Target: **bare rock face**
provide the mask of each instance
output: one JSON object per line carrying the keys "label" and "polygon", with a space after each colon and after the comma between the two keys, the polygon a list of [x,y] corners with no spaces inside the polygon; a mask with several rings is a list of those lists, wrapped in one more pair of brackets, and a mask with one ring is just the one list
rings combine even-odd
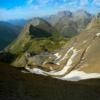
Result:
{"label": "bare rock face", "polygon": [[66,45],[63,50],[59,52],[59,55],[61,55],[61,57],[57,62],[57,64],[67,63],[63,66],[65,67],[66,65],[68,69],[67,70],[68,73],[73,70],[77,69],[78,70],[84,71],[89,73],[93,72],[94,73],[100,72],[100,45],[99,46],[100,40],[100,19],[94,19],[90,24],[88,28],[81,33],[81,34],[76,37],[71,40],[73,41],[70,41],[69,45]]}
{"label": "bare rock face", "polygon": [[76,11],[73,15],[73,20],[77,23],[78,29],[79,33],[80,32],[87,27],[88,23],[90,23],[93,17],[91,14],[86,11],[82,10],[80,10]]}
{"label": "bare rock face", "polygon": [[50,23],[52,23],[50,24],[56,28],[54,29],[57,29],[60,34],[66,37],[71,37],[75,36],[81,32],[81,31],[87,27],[87,26],[91,21],[93,17],[91,14],[86,11],[82,10],[79,10],[75,12],[65,11],[58,12],[57,14],[50,16],[46,18],[45,19]]}
{"label": "bare rock face", "polygon": [[75,23],[72,19],[65,17],[63,17],[63,18],[59,20],[55,26],[55,28],[59,31],[57,32],[61,32],[59,33],[66,37],[72,37],[77,35],[78,33],[77,28],[78,30],[78,27],[76,23],[76,21]]}
{"label": "bare rock face", "polygon": [[[42,53],[38,55],[33,56],[29,55],[31,56],[26,56],[27,62],[27,66],[32,66],[30,67],[34,66],[32,67],[37,66],[39,66],[37,67],[44,65],[48,62],[52,62],[54,58],[54,55],[49,53],[45,53],[47,52],[43,53]],[[52,59],[51,60],[51,58],[52,58]]]}
{"label": "bare rock face", "polygon": [[33,37],[37,38],[44,37],[48,37],[52,35],[50,34],[54,31],[52,26],[46,21],[41,18],[35,18],[30,21],[29,22],[24,28],[22,32],[21,31],[21,35],[18,37],[21,38],[19,37],[25,35],[31,35]]}
{"label": "bare rock face", "polygon": [[54,26],[58,23],[56,22],[59,22],[59,20],[64,18],[64,17],[68,18],[72,18],[72,12],[68,11],[61,11],[56,14],[49,16],[46,18],[45,19],[53,26]]}

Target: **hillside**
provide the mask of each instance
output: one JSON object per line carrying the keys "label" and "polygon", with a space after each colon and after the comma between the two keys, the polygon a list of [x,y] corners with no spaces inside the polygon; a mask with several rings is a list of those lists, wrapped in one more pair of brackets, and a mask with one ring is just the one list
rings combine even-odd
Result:
{"label": "hillside", "polygon": [[66,37],[72,37],[77,35],[78,34],[87,27],[87,26],[91,21],[93,17],[94,16],[86,11],[82,10],[77,10],[76,12],[72,12],[68,11],[64,10],[66,11],[61,11],[56,14],[49,16],[45,18],[44,19],[48,21],[51,25],[55,27],[55,30],[56,28],[58,32],[62,35]]}
{"label": "hillside", "polygon": [[58,21],[64,17],[70,18],[71,16],[72,18],[72,12],[68,11],[61,11],[53,15],[48,16],[43,19],[47,20],[52,26],[55,26]]}
{"label": "hillside", "polygon": [[[20,52],[24,49],[26,45],[29,46],[32,41],[33,40],[37,38],[37,39],[42,38],[48,37],[52,35],[51,33],[53,30],[52,26],[46,22],[39,18],[36,18],[34,19],[27,24],[22,31],[18,37],[11,46],[10,50],[11,48],[12,52],[16,53],[19,52]],[[15,49],[18,48],[20,49]]]}
{"label": "hillside", "polygon": [[0,63],[0,99],[3,100],[64,100],[68,99],[73,100],[100,100],[100,80],[98,79],[90,80],[86,80],[78,82],[71,82],[63,81],[55,79],[53,79],[49,77],[42,76],[28,73],[22,73],[25,72],[23,68],[19,69],[13,67],[6,64]]}
{"label": "hillside", "polygon": [[[29,24],[27,24],[17,39],[10,45],[5,50],[6,52],[4,55],[6,56],[6,54],[7,53],[12,55],[11,56],[12,62],[10,63],[14,66],[19,67],[23,67],[32,73],[40,74],[64,80],[77,81],[85,79],[96,78],[100,78],[100,66],[99,68],[100,62],[100,45],[99,47],[100,39],[100,18],[98,14],[97,16],[92,19],[92,20],[84,30],[80,32],[80,34],[74,37],[69,41],[67,39],[63,38],[57,33],[56,29],[52,26],[46,21],[40,18],[35,18],[32,20],[31,20]],[[3,59],[6,60],[6,59],[7,58],[3,56]],[[14,59],[12,59],[13,57],[14,55]]]}
{"label": "hillside", "polygon": [[60,34],[66,37],[71,37],[76,36],[79,32],[78,33],[78,28],[77,23],[76,23],[70,18],[64,17],[62,18],[56,23],[55,27]]}
{"label": "hillside", "polygon": [[[26,69],[33,73],[41,74],[46,75],[47,75],[64,80],[68,80],[77,81],[82,79],[95,78],[100,78],[100,45],[99,47],[100,39],[100,18],[98,17],[97,17],[92,20],[92,21],[84,31],[82,32],[77,36],[71,39],[71,41],[65,45],[62,49],[63,50],[58,51],[54,56],[47,58],[50,60],[44,60],[44,61],[40,67],[36,68],[36,66],[33,59],[32,61],[32,57],[31,55],[28,59],[28,62],[26,66]],[[42,67],[43,70],[41,70],[41,67]],[[38,64],[37,66],[39,66]],[[30,62],[31,61],[31,64]]]}
{"label": "hillside", "polygon": [[6,52],[9,52],[14,55],[17,56],[16,59],[15,61],[14,59],[13,65],[18,67],[19,66],[25,66],[26,60],[25,55],[27,54],[25,53],[30,53],[32,55],[39,55],[39,54],[47,52],[47,56],[50,53],[55,51],[56,50],[57,50],[63,46],[68,40],[68,39],[63,37],[58,33],[57,33],[55,28],[50,24],[46,21],[41,18],[35,18],[31,20],[30,21],[24,28],[16,40],[9,45],[8,48],[5,49]]}
{"label": "hillside", "polygon": [[76,23],[78,27],[78,31],[80,32],[87,27],[87,26],[91,21],[93,19],[93,15],[84,10],[77,10],[77,11],[73,13],[73,19]]}

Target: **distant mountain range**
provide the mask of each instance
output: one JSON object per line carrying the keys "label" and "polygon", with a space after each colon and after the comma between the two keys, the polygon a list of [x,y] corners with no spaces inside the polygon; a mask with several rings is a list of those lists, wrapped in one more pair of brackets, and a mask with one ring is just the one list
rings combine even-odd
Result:
{"label": "distant mountain range", "polygon": [[[37,35],[38,37],[43,35],[43,36],[45,35],[46,36],[51,34],[52,32],[51,30],[55,31],[56,33],[61,35],[62,36],[67,37],[71,37],[75,36],[81,32],[79,31],[81,31],[86,28],[86,27],[91,20],[92,20],[93,17],[94,16],[85,11],[81,10],[78,11],[74,12],[66,11],[62,11],[57,13],[57,14],[46,17],[41,18],[43,24],[44,23],[46,22],[47,24],[41,27],[45,30],[49,29],[49,33],[47,32],[42,32],[41,34],[41,31],[44,31],[39,28],[35,29],[37,28],[32,28],[32,26],[30,26],[30,30],[31,32],[35,31],[34,33],[35,37]],[[16,38],[17,34],[21,33],[19,32],[24,28],[25,30],[27,23],[34,22],[36,22],[37,18],[33,18],[35,19],[26,20],[20,19],[22,20],[10,20],[7,22],[0,22],[0,37],[1,43],[0,41],[1,46],[0,44],[0,49],[2,49],[7,46],[10,42]],[[49,28],[48,26],[49,24]],[[25,29],[24,27],[25,25]]]}
{"label": "distant mountain range", "polygon": [[28,21],[29,20],[10,20],[6,22],[2,21],[0,21],[0,50],[2,50],[3,49],[15,39],[16,39],[16,38],[24,27]]}
{"label": "distant mountain range", "polygon": [[8,20],[7,22],[15,26],[24,27],[24,25],[26,25],[28,21],[29,20],[20,19],[17,19],[13,20]]}
{"label": "distant mountain range", "polygon": [[64,36],[69,37],[75,36],[76,35],[82,31],[84,29],[85,29],[89,22],[91,22],[91,21],[93,17],[94,16],[89,13],[83,10],[79,10],[75,12],[65,11],[58,12],[57,14],[46,17],[45,20],[46,20],[57,29],[58,32]]}
{"label": "distant mountain range", "polygon": [[1,50],[7,46],[9,44],[16,38],[20,31],[20,27],[18,27],[7,22],[4,22],[0,21],[0,50]]}

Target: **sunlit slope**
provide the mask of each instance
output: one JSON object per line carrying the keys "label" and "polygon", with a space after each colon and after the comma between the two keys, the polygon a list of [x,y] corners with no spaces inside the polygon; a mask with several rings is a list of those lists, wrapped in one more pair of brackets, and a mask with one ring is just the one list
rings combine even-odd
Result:
{"label": "sunlit slope", "polygon": [[42,67],[45,69],[49,69],[49,71],[42,70],[37,68],[34,68],[34,64],[32,65],[31,63],[28,67],[28,62],[26,68],[26,69],[33,73],[41,74],[45,75],[49,75],[53,77],[65,80],[69,80],[76,81],[84,79],[95,78],[100,78],[100,44],[99,46],[100,40],[100,18],[98,17],[97,17],[93,19],[86,29],[77,36],[73,38],[59,51],[55,54],[53,55],[57,58],[52,58],[51,56],[50,60],[51,58],[54,59],[50,62],[48,62],[44,60],[44,64],[43,62]]}

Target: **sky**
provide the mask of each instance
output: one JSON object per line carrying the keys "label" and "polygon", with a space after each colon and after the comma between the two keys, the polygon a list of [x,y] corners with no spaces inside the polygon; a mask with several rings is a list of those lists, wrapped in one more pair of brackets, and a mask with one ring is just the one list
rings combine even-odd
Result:
{"label": "sky", "polygon": [[66,10],[74,11],[80,9],[86,10],[90,12],[91,13],[96,13],[100,12],[100,0],[0,0],[0,20],[4,20],[4,21],[8,20],[21,19],[28,19],[34,17],[39,17],[53,14],[59,11]]}

